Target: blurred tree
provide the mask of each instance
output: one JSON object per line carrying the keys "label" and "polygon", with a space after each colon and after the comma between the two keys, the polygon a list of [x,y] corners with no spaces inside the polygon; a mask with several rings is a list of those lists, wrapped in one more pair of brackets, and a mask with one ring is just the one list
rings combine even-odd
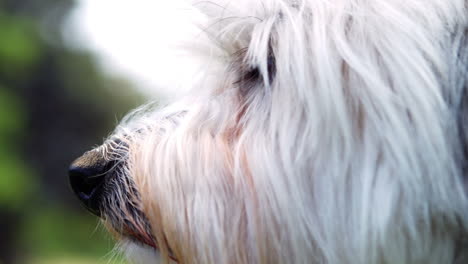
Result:
{"label": "blurred tree", "polygon": [[[41,217],[55,207],[67,210],[76,210],[78,206],[68,187],[67,167],[70,162],[86,150],[101,142],[103,136],[110,132],[119,117],[130,108],[140,103],[142,99],[130,91],[129,85],[126,81],[103,75],[95,65],[93,57],[86,52],[71,49],[64,44],[60,34],[65,17],[73,6],[73,0],[45,0],[41,1],[23,0],[0,0],[0,263],[7,264],[18,263],[18,257],[26,251],[37,253],[33,243],[22,244],[17,238],[38,242],[32,229],[23,236],[17,236],[25,226],[42,228],[27,221],[37,221],[46,225],[49,221],[41,221],[33,219],[56,219]],[[73,238],[63,243],[74,243]],[[55,216],[56,212],[48,214]]]}
{"label": "blurred tree", "polygon": [[4,263],[13,263],[18,251],[16,247],[17,239],[18,224],[21,219],[20,211],[30,194],[33,179],[27,171],[27,166],[23,163],[24,157],[20,150],[20,146],[26,125],[26,115],[23,102],[9,80],[19,78],[20,72],[25,72],[27,67],[37,62],[39,51],[39,45],[35,44],[34,32],[26,20],[9,16],[0,12],[0,66],[0,185],[0,227],[2,231],[0,238],[0,260]]}
{"label": "blurred tree", "polygon": [[25,201],[27,194],[25,193],[30,193],[32,182],[21,159],[21,156],[14,144],[25,125],[23,112],[18,99],[6,89],[0,86],[0,147],[0,179],[0,226],[2,230],[0,241],[0,259],[4,263],[8,263],[12,262],[16,252],[15,248],[17,235],[14,228],[17,222],[20,218],[19,213],[21,206]]}

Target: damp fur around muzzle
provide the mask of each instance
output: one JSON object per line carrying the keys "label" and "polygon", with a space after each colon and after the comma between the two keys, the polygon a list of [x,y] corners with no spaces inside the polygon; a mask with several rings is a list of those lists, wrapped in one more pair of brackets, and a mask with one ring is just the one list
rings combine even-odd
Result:
{"label": "damp fur around muzzle", "polygon": [[373,0],[296,1],[276,0],[197,1],[194,6],[205,14],[198,39],[187,45],[194,59],[205,65],[191,91],[184,97],[164,107],[144,106],[130,114],[100,149],[109,160],[120,160],[120,166],[106,190],[103,206],[103,220],[122,242],[123,248],[136,263],[298,263],[337,264],[354,263],[379,264],[450,263],[459,264],[468,262],[467,138],[468,94],[468,9],[465,0]]}

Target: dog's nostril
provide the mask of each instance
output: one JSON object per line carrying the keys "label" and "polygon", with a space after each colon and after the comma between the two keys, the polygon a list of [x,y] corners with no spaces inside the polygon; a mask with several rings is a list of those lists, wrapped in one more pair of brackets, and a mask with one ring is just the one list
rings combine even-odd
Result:
{"label": "dog's nostril", "polygon": [[71,186],[74,192],[87,209],[95,215],[100,216],[101,198],[105,181],[105,169],[99,166],[86,167],[74,165],[74,162],[69,169],[69,177]]}

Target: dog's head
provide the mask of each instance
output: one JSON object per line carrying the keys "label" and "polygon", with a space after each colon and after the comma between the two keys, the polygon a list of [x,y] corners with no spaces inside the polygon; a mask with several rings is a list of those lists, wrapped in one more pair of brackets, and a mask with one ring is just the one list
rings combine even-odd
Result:
{"label": "dog's head", "polygon": [[[467,56],[466,17],[463,0],[449,2],[432,0],[423,5],[406,3],[403,10],[397,0],[383,0],[370,2],[342,1],[332,4],[325,1],[240,1],[214,4],[211,0],[209,11],[220,14],[215,23],[208,23],[193,50],[207,52],[198,57],[206,66],[202,80],[195,82],[192,94],[164,108],[145,106],[128,116],[103,145],[86,153],[72,164],[69,174],[73,190],[90,211],[103,219],[105,224],[129,248],[143,248],[148,252],[159,252],[163,260],[185,263],[452,263],[457,254],[459,237],[468,222],[466,196],[463,188],[464,158],[464,128],[459,118],[465,109]],[[157,256],[152,255],[145,260],[152,264]],[[392,11],[381,14],[382,6]]]}

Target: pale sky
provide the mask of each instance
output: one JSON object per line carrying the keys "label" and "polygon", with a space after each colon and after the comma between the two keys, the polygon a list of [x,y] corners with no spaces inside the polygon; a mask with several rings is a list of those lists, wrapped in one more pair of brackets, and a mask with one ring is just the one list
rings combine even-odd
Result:
{"label": "pale sky", "polygon": [[125,76],[135,81],[138,87],[148,95],[157,95],[170,96],[183,90],[198,66],[193,63],[187,55],[181,55],[174,46],[190,35],[194,35],[195,29],[189,21],[189,17],[194,14],[178,0],[163,1],[159,0],[80,0],[78,6],[71,15],[68,25],[64,31],[70,42],[80,48],[90,48],[96,52],[105,71]]}

